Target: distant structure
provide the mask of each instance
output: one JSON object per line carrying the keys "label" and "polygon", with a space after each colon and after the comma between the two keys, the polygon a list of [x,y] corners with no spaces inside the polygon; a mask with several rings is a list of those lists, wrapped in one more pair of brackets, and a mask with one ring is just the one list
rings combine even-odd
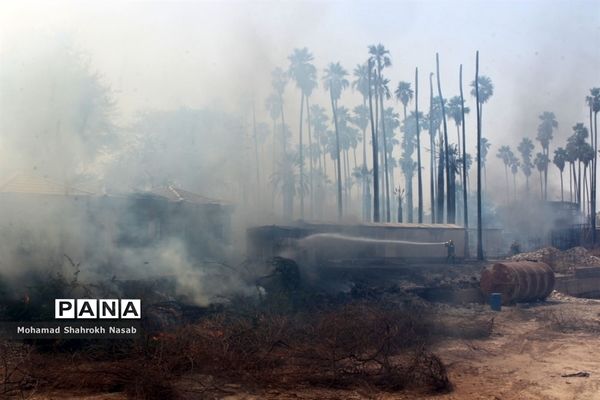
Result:
{"label": "distant structure", "polygon": [[171,186],[155,188],[148,191],[132,191],[128,193],[114,193],[102,194],[68,185],[47,177],[36,175],[16,174],[0,186],[0,242],[15,243],[24,262],[43,246],[61,260],[64,253],[75,259],[105,263],[115,262],[111,255],[125,248],[136,250],[155,248],[174,240],[183,244],[191,263],[208,260],[223,260],[231,243],[231,215],[234,207],[223,202]]}

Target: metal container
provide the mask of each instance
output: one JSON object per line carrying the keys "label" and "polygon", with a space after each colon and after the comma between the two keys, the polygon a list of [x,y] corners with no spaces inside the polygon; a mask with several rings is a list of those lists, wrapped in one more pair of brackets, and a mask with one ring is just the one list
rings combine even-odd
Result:
{"label": "metal container", "polygon": [[519,302],[525,302],[545,299],[552,291],[554,287],[555,279],[554,273],[548,265],[542,262],[524,261],[517,261],[511,262],[507,261],[494,264],[483,271],[481,276],[480,287],[486,298],[490,297],[492,293],[502,293],[502,304],[509,304]]}
{"label": "metal container", "polygon": [[502,298],[502,294],[500,293],[492,293],[489,300],[491,309],[494,311],[501,311]]}

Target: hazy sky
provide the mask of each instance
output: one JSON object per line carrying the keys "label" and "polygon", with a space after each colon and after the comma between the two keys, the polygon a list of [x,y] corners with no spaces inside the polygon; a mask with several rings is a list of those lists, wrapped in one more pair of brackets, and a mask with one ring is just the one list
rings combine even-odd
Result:
{"label": "hazy sky", "polygon": [[[435,69],[435,53],[440,52],[442,84],[445,98],[458,94],[458,67],[463,62],[466,83],[474,79],[475,50],[480,50],[482,74],[491,76],[496,92],[484,111],[484,134],[494,143],[490,156],[494,159],[498,144],[513,144],[510,137],[535,136],[539,113],[547,110],[555,113],[559,122],[559,131],[553,147],[563,144],[575,122],[588,120],[584,100],[591,86],[600,86],[600,3],[596,1],[544,1],[422,1],[418,2],[336,1],[287,1],[283,2],[229,1],[212,2],[196,1],[132,1],[41,2],[5,1],[0,4],[0,55],[23,42],[35,47],[45,41],[69,40],[89,55],[91,65],[112,89],[120,111],[119,119],[126,122],[139,110],[150,108],[170,109],[182,106],[237,108],[241,94],[254,97],[262,104],[269,91],[270,71],[276,66],[288,67],[287,57],[295,47],[307,47],[313,52],[319,72],[331,61],[340,61],[349,72],[366,59],[367,45],[382,42],[391,52],[393,67],[386,73],[395,88],[399,80],[413,80],[415,65],[420,68],[422,93],[420,109],[427,110],[428,73]],[[290,125],[295,130],[299,104],[299,92],[289,84],[286,97]],[[358,96],[349,91],[343,94],[341,103],[351,108],[359,102]],[[326,98],[320,89],[314,99],[326,106]],[[475,120],[474,111],[467,121],[467,128],[473,131]],[[388,102],[399,110],[397,102]],[[467,95],[469,106],[474,100]]]}

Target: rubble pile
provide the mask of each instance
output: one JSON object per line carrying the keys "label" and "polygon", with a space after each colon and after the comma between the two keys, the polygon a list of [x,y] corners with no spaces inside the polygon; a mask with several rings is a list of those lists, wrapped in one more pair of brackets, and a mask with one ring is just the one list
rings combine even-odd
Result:
{"label": "rubble pile", "polygon": [[555,272],[564,273],[573,272],[575,267],[590,266],[600,266],[600,258],[589,253],[588,250],[582,247],[575,247],[565,251],[561,251],[553,247],[545,247],[531,252],[518,254],[510,258],[510,260],[517,261],[539,261],[547,263]]}

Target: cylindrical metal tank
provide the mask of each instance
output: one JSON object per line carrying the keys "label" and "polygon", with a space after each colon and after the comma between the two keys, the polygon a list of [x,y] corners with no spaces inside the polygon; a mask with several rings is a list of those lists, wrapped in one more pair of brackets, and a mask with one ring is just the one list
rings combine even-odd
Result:
{"label": "cylindrical metal tank", "polygon": [[480,287],[487,299],[493,293],[502,293],[502,304],[508,304],[518,302],[524,302],[544,299],[553,291],[555,280],[554,271],[546,264],[542,262],[524,261],[517,261],[511,262],[507,261],[494,264],[483,271],[481,276]]}

